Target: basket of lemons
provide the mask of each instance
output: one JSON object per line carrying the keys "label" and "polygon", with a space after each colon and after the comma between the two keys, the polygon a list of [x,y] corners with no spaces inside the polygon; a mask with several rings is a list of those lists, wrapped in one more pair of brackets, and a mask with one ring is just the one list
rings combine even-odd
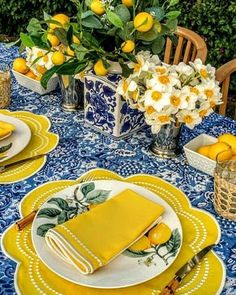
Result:
{"label": "basket of lemons", "polygon": [[[13,65],[12,71],[18,83],[23,86],[33,91],[42,95],[50,92],[54,90],[58,83],[58,77],[55,75],[49,80],[46,89],[41,85],[40,81],[43,75],[47,70],[54,65],[50,59],[49,55],[44,53],[43,50],[40,50],[36,48],[31,49],[27,48],[26,59],[19,57],[14,60]],[[40,56],[44,57],[33,64],[33,61]]]}
{"label": "basket of lemons", "polygon": [[212,176],[214,175],[214,171],[216,166],[216,160],[222,161],[229,160],[236,160],[236,136],[232,134],[226,133],[221,135],[217,138],[210,136],[206,134],[202,134],[192,140],[184,146],[184,150],[189,164],[195,168]]}

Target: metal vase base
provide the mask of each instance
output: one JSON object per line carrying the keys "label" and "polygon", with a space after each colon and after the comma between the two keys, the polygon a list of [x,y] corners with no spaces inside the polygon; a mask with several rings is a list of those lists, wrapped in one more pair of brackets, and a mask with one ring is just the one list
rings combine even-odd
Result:
{"label": "metal vase base", "polygon": [[156,145],[156,142],[153,142],[150,147],[151,148],[149,148],[152,154],[156,156],[164,159],[168,159],[177,157],[180,153],[180,150],[177,149],[173,150],[169,150],[165,149],[165,150],[162,149]]}
{"label": "metal vase base", "polygon": [[78,110],[78,106],[76,105],[74,105],[62,104],[62,107],[64,111],[73,112]]}

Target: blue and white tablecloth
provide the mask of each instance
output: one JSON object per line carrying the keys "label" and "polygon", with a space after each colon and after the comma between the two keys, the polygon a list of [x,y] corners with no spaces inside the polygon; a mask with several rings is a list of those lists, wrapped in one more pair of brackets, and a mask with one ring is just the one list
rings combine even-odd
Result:
{"label": "blue and white tablecloth", "polygon": [[[75,179],[85,172],[96,167],[109,169],[118,173],[123,176],[139,173],[145,173],[155,175],[169,181],[185,192],[192,204],[213,214],[219,223],[222,233],[221,242],[214,248],[226,265],[227,271],[227,280],[222,294],[232,295],[236,293],[236,223],[225,219],[217,215],[212,205],[213,191],[213,178],[189,166],[183,154],[176,159],[166,160],[159,159],[151,155],[148,148],[152,140],[152,136],[149,129],[141,131],[126,139],[115,140],[95,132],[84,124],[83,112],[66,113],[61,109],[60,94],[56,91],[48,95],[41,96],[18,85],[13,77],[12,94],[12,102],[9,109],[13,111],[18,110],[24,110],[47,116],[52,124],[51,130],[60,135],[60,142],[56,149],[49,154],[47,162],[43,169],[29,179],[17,183],[0,186],[0,229],[1,233],[15,221],[19,218],[18,205],[21,199],[30,191],[39,185],[49,181],[63,179]],[[186,128],[182,131],[181,140],[182,145],[199,134],[204,133],[216,136],[225,132],[230,132],[236,134],[236,122],[213,113],[200,125],[192,131]],[[13,283],[16,263],[7,258],[0,250],[0,294],[15,294]],[[3,59],[10,64],[14,58],[18,56],[17,48],[6,49],[4,45],[0,43],[0,60]]]}

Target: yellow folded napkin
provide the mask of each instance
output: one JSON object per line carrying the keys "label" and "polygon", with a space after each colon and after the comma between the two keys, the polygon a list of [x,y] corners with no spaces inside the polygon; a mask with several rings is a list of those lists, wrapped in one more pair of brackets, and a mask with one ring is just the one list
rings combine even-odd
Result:
{"label": "yellow folded napkin", "polygon": [[107,264],[135,242],[157,223],[159,218],[164,211],[164,208],[156,203],[147,199],[131,190],[128,189],[93,209],[80,215],[79,216],[53,228],[48,231],[45,237],[48,245],[52,250],[64,260],[75,266],[81,273],[86,274],[92,273],[97,269]]}

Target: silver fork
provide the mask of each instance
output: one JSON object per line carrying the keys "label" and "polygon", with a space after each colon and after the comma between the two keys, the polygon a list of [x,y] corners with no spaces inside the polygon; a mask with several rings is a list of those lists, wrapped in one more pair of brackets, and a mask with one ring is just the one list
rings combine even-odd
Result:
{"label": "silver fork", "polygon": [[[15,221],[16,226],[19,231],[23,230],[26,226],[32,223],[38,211],[39,210],[33,210],[31,213],[17,221],[16,223]],[[94,176],[90,175],[88,171],[88,175],[86,175],[83,177],[81,179],[79,183],[89,182],[95,179]]]}

